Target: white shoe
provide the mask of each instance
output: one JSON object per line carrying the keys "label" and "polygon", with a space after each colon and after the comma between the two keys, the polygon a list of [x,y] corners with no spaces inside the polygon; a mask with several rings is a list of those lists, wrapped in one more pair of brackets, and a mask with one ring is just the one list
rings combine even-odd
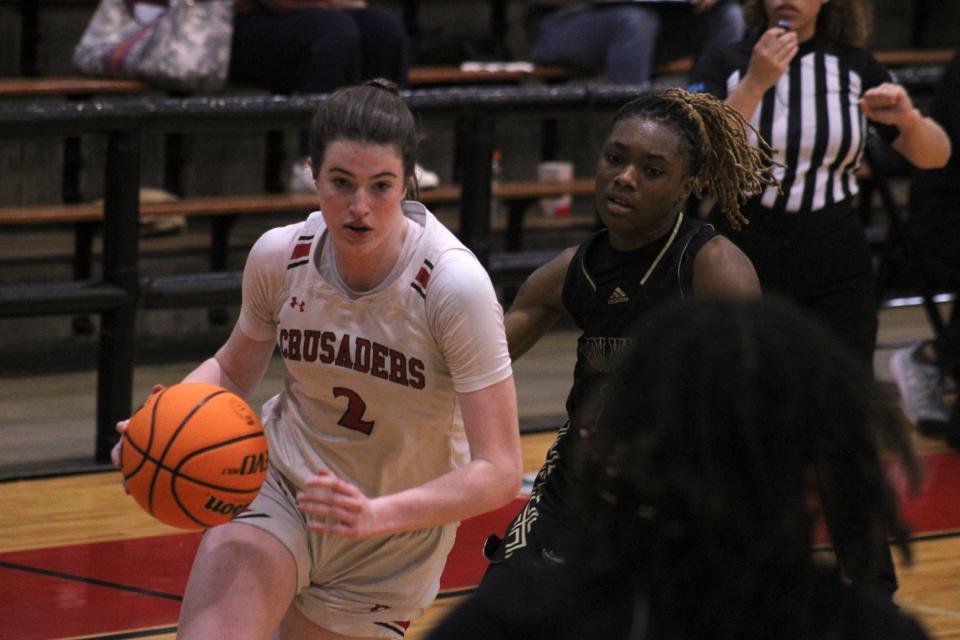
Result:
{"label": "white shoe", "polygon": [[924,343],[918,342],[908,347],[895,351],[890,360],[889,366],[891,375],[899,390],[901,401],[901,407],[908,420],[915,425],[925,422],[946,423],[949,419],[949,413],[943,401],[943,387],[939,369],[936,365],[920,361],[915,355],[918,350],[922,348]]}
{"label": "white shoe", "polygon": [[[182,215],[171,215],[167,216],[161,216],[141,217],[139,221],[139,236],[144,237],[152,237],[179,234],[185,232],[187,225],[186,217]],[[139,203],[165,203],[179,200],[178,196],[168,191],[159,188],[147,187],[141,187],[139,191]],[[94,201],[102,206],[103,198]]]}
{"label": "white shoe", "polygon": [[146,218],[141,218],[139,225],[139,233],[140,237],[153,237],[180,234],[186,230],[187,224],[186,217],[182,215],[173,215],[171,216],[154,216]]}
{"label": "white shoe", "polygon": [[316,194],[316,185],[310,168],[306,160],[300,160],[293,163],[287,185],[287,192],[297,194]]}
{"label": "white shoe", "polygon": [[415,166],[415,176],[417,183],[418,189],[429,189],[436,188],[440,183],[439,177],[437,173],[424,169],[418,162]]}

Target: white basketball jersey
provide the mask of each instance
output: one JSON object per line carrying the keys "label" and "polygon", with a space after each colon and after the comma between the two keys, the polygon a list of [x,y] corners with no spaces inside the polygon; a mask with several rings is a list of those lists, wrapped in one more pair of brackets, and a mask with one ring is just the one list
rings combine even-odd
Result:
{"label": "white basketball jersey", "polygon": [[469,251],[419,203],[406,202],[403,213],[412,221],[413,245],[407,245],[388,281],[369,293],[351,296],[324,280],[317,268],[316,252],[323,247],[326,227],[320,212],[315,212],[304,222],[268,232],[254,247],[245,270],[243,308],[238,324],[253,339],[271,339],[271,330],[287,367],[284,389],[262,407],[270,447],[271,463],[299,488],[310,474],[325,468],[356,484],[369,498],[395,492],[424,483],[468,462],[469,454],[456,394],[481,389],[507,378],[512,373],[503,328],[502,310],[486,272]]}

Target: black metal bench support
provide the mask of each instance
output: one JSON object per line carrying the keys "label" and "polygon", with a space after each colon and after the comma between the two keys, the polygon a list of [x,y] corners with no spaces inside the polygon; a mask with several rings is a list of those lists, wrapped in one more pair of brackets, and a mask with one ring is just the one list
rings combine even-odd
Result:
{"label": "black metal bench support", "polygon": [[110,451],[119,438],[114,428],[118,421],[130,415],[133,380],[137,305],[139,284],[138,267],[138,218],[140,175],[140,131],[116,131],[109,134],[105,174],[105,212],[103,228],[104,255],[103,260],[103,278],[105,282],[114,285],[126,294],[122,304],[104,313],[101,321],[97,387],[97,424],[95,458],[98,463],[109,463]]}
{"label": "black metal bench support", "polygon": [[491,199],[490,187],[492,175],[491,161],[494,148],[495,127],[493,118],[485,116],[469,116],[459,119],[457,134],[457,164],[460,168],[461,184],[460,240],[472,250],[483,265],[488,266],[491,249],[490,242],[490,221]]}

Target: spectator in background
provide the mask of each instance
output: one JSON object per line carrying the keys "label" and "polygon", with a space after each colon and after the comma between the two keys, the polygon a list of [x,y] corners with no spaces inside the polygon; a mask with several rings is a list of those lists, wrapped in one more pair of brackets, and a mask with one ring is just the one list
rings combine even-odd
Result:
{"label": "spectator in background", "polygon": [[[237,0],[229,78],[229,82],[261,87],[280,94],[328,93],[340,87],[349,86],[374,78],[389,79],[402,88],[408,84],[409,48],[405,27],[399,17],[387,9],[369,6],[366,0]],[[316,187],[306,161],[309,146],[305,130],[300,139],[299,161],[294,163],[288,186],[291,191],[313,193]],[[420,188],[431,188],[439,182],[439,176],[418,166],[414,169]]]}
{"label": "spectator in background", "polygon": [[821,505],[842,515],[837,532],[859,559],[872,557],[891,533],[909,560],[906,532],[880,456],[893,455],[917,487],[919,467],[908,435],[863,367],[831,335],[790,302],[701,298],[670,303],[643,318],[600,403],[595,395],[588,411],[598,413],[597,425],[575,450],[579,482],[572,486],[573,502],[587,528],[566,530],[584,563],[557,563],[546,557],[520,581],[505,573],[488,575],[503,602],[527,602],[524,608],[500,606],[476,595],[451,613],[429,636],[430,640],[559,640],[588,638],[646,640],[755,640],[813,638],[891,640],[917,640],[927,637],[919,624],[888,601],[845,581],[837,570],[815,560],[811,553]]}
{"label": "spectator in background", "polygon": [[406,86],[408,73],[408,46],[405,29],[399,17],[386,9],[368,6],[366,0],[237,0],[230,70],[230,82],[262,87],[277,93],[327,93],[340,87],[354,85],[365,80],[378,77],[391,80],[400,86]]}
{"label": "spectator in background", "polygon": [[608,82],[641,84],[649,81],[653,67],[687,55],[696,57],[712,48],[736,42],[743,36],[743,23],[739,5],[729,0],[648,0],[636,2],[624,1],[594,0],[585,4],[578,4],[561,9],[545,17],[539,26],[531,50],[531,57],[537,64],[571,66],[603,74]]}
{"label": "spectator in background", "polygon": [[[930,434],[946,434],[949,443],[960,450],[960,403],[955,403],[951,415],[943,399],[944,375],[949,376],[956,382],[960,381],[960,325],[956,303],[944,333],[939,339],[920,342],[895,352],[890,361],[890,369],[900,391],[904,413],[923,432]],[[908,229],[921,265],[935,282],[944,281],[956,291],[960,286],[960,158],[955,151],[947,165],[941,169],[917,172],[911,184]],[[931,117],[943,124],[955,150],[960,148],[960,50],[947,67],[944,77],[930,108]]]}

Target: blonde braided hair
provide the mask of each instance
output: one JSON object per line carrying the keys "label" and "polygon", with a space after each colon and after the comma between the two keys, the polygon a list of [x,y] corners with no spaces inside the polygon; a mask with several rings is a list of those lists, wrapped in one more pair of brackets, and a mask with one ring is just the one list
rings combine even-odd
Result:
{"label": "blonde braided hair", "polygon": [[[646,94],[624,105],[614,118],[611,127],[621,120],[631,117],[642,117],[671,124],[689,144],[691,157],[690,172],[696,179],[694,195],[700,197],[707,188],[716,196],[719,208],[734,229],[739,229],[749,222],[741,212],[741,207],[747,199],[762,192],[768,186],[779,187],[779,181],[771,174],[775,165],[772,148],[739,113],[721,100],[707,93],[692,93],[679,88],[672,88],[660,93]],[[752,145],[747,136],[748,129],[756,134],[758,146]]]}

